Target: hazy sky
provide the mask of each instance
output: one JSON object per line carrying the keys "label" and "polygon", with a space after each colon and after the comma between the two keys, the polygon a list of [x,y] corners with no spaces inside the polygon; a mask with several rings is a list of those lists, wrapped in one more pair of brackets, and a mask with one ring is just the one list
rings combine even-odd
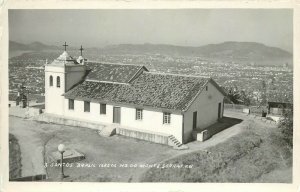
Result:
{"label": "hazy sky", "polygon": [[226,41],[251,41],[258,42],[292,51],[293,37],[293,29],[292,10],[284,9],[222,9],[185,9],[181,10],[9,10],[9,30],[10,40],[26,43],[37,41],[54,45],[60,45],[66,41],[71,46],[80,46],[89,47],[93,46],[98,47],[112,44],[129,43],[140,43],[167,44],[193,46],[199,46],[212,43],[218,43]]}

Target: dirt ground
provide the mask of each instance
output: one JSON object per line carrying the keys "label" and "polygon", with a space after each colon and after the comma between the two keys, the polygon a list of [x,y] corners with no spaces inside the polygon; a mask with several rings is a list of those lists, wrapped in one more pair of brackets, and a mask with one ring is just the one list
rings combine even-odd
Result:
{"label": "dirt ground", "polygon": [[[39,158],[33,154],[33,146],[43,147],[44,151],[39,155],[43,156],[43,152],[46,155],[56,150],[59,143],[64,143],[67,148],[75,149],[85,155],[86,159],[79,163],[94,164],[132,164],[145,163],[154,160],[169,151],[176,151],[167,146],[152,143],[119,136],[115,136],[108,138],[99,136],[96,131],[92,129],[42,123],[15,117],[10,117],[10,131],[19,141],[21,148],[24,165],[23,167],[25,170],[36,169],[35,167],[26,166],[26,164],[43,164],[43,161],[37,161]],[[65,168],[65,174],[69,176],[66,181],[76,180],[76,179],[92,181],[102,180],[105,175],[105,179],[117,181],[128,181],[136,171],[136,169],[130,168],[98,168],[84,167],[78,168],[74,166],[71,168]],[[48,167],[47,172],[50,180],[56,180],[59,173],[60,167]]]}

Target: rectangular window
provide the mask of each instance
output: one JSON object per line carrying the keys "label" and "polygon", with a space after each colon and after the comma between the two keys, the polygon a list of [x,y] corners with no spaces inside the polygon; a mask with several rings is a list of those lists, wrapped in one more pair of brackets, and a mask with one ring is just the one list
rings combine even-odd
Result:
{"label": "rectangular window", "polygon": [[143,110],[141,109],[136,109],[136,120],[142,120],[143,118]]}
{"label": "rectangular window", "polygon": [[84,112],[90,112],[90,102],[86,101],[84,101]]}
{"label": "rectangular window", "polygon": [[74,99],[69,99],[69,110],[74,110]]}
{"label": "rectangular window", "polygon": [[163,124],[170,124],[171,122],[171,114],[166,112],[164,112],[163,115]]}
{"label": "rectangular window", "polygon": [[100,114],[106,114],[106,104],[100,103]]}

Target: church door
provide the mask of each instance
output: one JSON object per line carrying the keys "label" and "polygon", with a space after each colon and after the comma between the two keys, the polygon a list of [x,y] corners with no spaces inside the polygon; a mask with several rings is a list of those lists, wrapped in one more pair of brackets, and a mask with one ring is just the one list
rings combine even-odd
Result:
{"label": "church door", "polygon": [[120,111],[120,107],[113,107],[113,123],[120,123],[121,115]]}

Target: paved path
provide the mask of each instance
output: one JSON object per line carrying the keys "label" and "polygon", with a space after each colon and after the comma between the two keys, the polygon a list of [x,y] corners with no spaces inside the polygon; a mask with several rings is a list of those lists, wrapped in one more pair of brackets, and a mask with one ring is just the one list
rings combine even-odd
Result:
{"label": "paved path", "polygon": [[[148,159],[158,158],[168,151],[176,151],[169,147],[169,146],[157,144],[116,135],[108,138],[99,136],[99,135],[95,130],[81,127],[76,127],[61,125],[43,123],[10,116],[9,121],[10,133],[14,134],[20,142],[22,158],[23,170],[24,176],[45,173],[43,166],[44,162],[43,158],[44,154],[50,153],[57,150],[58,143],[64,143],[67,148],[74,149],[82,153],[86,156],[86,158],[79,163],[94,164],[114,164],[118,165],[123,164],[143,164],[148,162]],[[105,180],[106,178],[110,181],[128,182],[132,175],[139,169],[129,168],[100,168],[76,168],[76,162],[72,168],[65,168],[65,174],[69,176],[65,181],[92,181],[97,182]],[[47,170],[47,174],[52,181],[57,181],[57,175],[59,175],[60,171],[59,167],[49,167]]]}
{"label": "paved path", "polygon": [[13,134],[18,140],[20,146],[21,154],[21,160],[22,168],[21,177],[30,177],[38,175],[45,175],[46,173],[44,166],[44,159],[43,154],[44,150],[43,146],[44,146],[42,142],[36,134],[29,129],[22,129],[20,128],[24,126],[22,122],[23,121],[27,121],[25,120],[19,121],[22,119],[17,118],[10,118],[10,127],[9,132]]}

